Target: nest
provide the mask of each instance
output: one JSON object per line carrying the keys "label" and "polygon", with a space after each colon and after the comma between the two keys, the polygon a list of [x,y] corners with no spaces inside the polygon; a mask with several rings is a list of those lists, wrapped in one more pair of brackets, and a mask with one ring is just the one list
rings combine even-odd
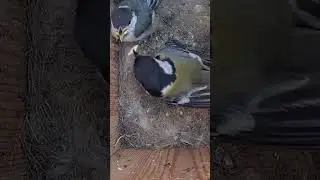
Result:
{"label": "nest", "polygon": [[[133,58],[126,56],[133,44],[127,44],[122,47],[119,57],[119,119],[120,139],[124,147],[145,148],[185,147],[187,146],[196,147],[209,145],[209,126],[210,120],[208,109],[194,109],[178,107],[174,108],[170,107],[160,100],[149,96],[138,84],[133,75]],[[138,53],[152,55],[163,47],[166,41],[172,38],[177,39],[187,45],[191,48],[200,52],[208,58],[208,54],[210,54],[210,41],[208,41],[210,34],[210,4],[209,0],[191,1],[187,3],[183,0],[173,1],[163,0],[156,11],[161,20],[159,30],[139,44]]]}

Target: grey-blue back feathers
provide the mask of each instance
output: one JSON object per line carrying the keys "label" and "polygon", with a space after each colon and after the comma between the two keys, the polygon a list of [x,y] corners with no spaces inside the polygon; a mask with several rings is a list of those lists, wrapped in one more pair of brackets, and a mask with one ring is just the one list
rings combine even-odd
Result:
{"label": "grey-blue back feathers", "polygon": [[145,0],[150,8],[152,9],[156,9],[158,7],[162,0]]}
{"label": "grey-blue back feathers", "polygon": [[119,6],[128,6],[134,9],[138,9],[148,7],[153,10],[154,9],[156,9],[158,7],[162,0],[123,0],[116,4]]}
{"label": "grey-blue back feathers", "polygon": [[[117,7],[128,7],[128,10],[132,11],[136,17],[137,18],[137,22],[135,25],[134,29],[134,33],[135,37],[139,37],[152,26],[153,16],[153,10],[158,7],[162,0],[124,0],[117,4]],[[124,22],[127,23],[127,21]]]}

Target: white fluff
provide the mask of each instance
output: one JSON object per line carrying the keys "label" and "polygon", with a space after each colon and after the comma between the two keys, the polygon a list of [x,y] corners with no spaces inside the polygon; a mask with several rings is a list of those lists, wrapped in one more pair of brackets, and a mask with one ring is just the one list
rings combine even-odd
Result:
{"label": "white fluff", "polygon": [[138,46],[139,45],[134,45],[131,49],[128,54],[128,56],[130,56],[134,54],[134,50],[136,53]]}

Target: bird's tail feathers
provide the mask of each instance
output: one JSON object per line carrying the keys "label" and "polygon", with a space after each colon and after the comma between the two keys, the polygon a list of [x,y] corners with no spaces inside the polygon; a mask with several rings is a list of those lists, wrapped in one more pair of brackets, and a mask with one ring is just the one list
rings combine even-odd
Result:
{"label": "bird's tail feathers", "polygon": [[113,0],[113,4],[117,5],[121,3],[123,0]]}
{"label": "bird's tail feathers", "polygon": [[150,7],[152,9],[156,9],[160,4],[162,0],[145,0],[149,8]]}

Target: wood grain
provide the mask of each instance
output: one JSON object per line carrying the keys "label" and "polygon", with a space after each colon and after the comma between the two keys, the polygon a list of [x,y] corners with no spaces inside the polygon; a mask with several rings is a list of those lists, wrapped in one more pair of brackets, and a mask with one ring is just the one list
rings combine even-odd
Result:
{"label": "wood grain", "polygon": [[111,179],[114,180],[208,180],[210,177],[210,152],[208,148],[202,148],[198,149],[173,149],[153,150],[143,149],[145,150],[129,149],[122,149],[117,152],[117,154],[111,157]]}
{"label": "wood grain", "polygon": [[11,179],[25,179],[26,175],[26,161],[23,152],[21,142],[21,135],[22,124],[24,120],[25,109],[24,94],[26,87],[26,76],[25,39],[25,19],[24,20],[25,15],[24,8],[14,1],[2,1],[0,4],[0,81],[0,157],[0,180]]}
{"label": "wood grain", "polygon": [[119,143],[116,143],[117,140],[119,136],[118,129],[118,78],[118,62],[117,64],[119,48],[115,43],[110,42],[110,153],[112,154],[117,150],[119,149]]}

